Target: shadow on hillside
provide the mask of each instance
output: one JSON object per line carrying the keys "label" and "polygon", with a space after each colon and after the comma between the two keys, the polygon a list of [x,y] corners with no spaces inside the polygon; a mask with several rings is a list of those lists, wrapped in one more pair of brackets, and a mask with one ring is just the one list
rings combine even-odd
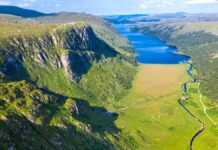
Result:
{"label": "shadow on hillside", "polygon": [[114,149],[114,145],[109,141],[102,139],[97,138],[89,133],[79,131],[76,127],[69,124],[65,124],[69,129],[61,129],[60,127],[45,125],[44,126],[35,124],[28,119],[24,116],[17,115],[15,111],[14,113],[11,113],[10,120],[7,122],[0,120],[0,149],[8,149],[12,146],[17,149],[29,149],[31,146],[31,149],[68,149],[72,150],[83,149],[110,149]]}
{"label": "shadow on hillside", "polygon": [[116,127],[115,122],[117,120],[118,116],[119,115],[115,113],[111,115],[108,115],[108,111],[103,107],[95,106],[90,106],[90,104],[86,101],[81,99],[77,99],[73,98],[76,102],[78,107],[79,107],[80,115],[74,115],[75,118],[87,124],[90,124],[93,132],[96,132],[103,135],[107,132],[111,134],[119,132],[120,130]]}
{"label": "shadow on hillside", "polygon": [[[75,75],[77,77],[77,81],[79,81],[83,75],[87,74],[91,67],[92,67],[93,61],[99,62],[103,59],[116,57],[119,53],[117,52],[111,47],[103,41],[96,37],[97,38],[91,39],[95,42],[90,45],[90,49],[89,50],[83,49],[80,50],[75,52],[75,50],[70,50],[68,54],[69,59],[70,63],[70,67],[72,71]],[[81,45],[85,43],[81,43],[77,45]],[[74,48],[73,48],[71,49],[76,49]],[[93,32],[92,30],[91,32]],[[93,34],[94,36],[94,33]]]}
{"label": "shadow on hillside", "polygon": [[[45,94],[52,95],[47,102],[42,98],[40,101],[40,95],[35,94],[31,100],[35,104],[30,107],[34,107],[28,113],[37,118],[43,118],[41,125],[35,123],[32,119],[28,119],[26,115],[17,115],[19,114],[16,109],[11,109],[9,114],[7,116],[7,121],[0,120],[0,150],[4,146],[3,148],[7,148],[13,145],[18,149],[28,148],[31,147],[34,149],[109,149],[114,149],[114,145],[110,141],[105,138],[106,134],[110,134],[112,135],[117,133],[121,130],[116,127],[114,121],[118,118],[117,114],[111,115],[107,115],[107,111],[104,107],[92,106],[85,100],[81,99],[72,98],[76,104],[79,110],[79,114],[73,112],[72,115],[75,119],[85,124],[89,129],[82,128],[77,126],[65,117],[63,113],[59,113],[64,109],[60,106],[64,106],[68,98],[45,89],[37,88]],[[53,125],[54,118],[59,125]],[[7,106],[2,104],[3,109],[7,110]],[[33,109],[36,107],[37,105],[37,109]]]}
{"label": "shadow on hillside", "polygon": [[0,68],[0,71],[4,73],[6,75],[7,79],[8,80],[15,81],[19,80],[17,81],[24,79],[24,78],[29,79],[30,79],[30,75],[29,74],[23,65],[23,63],[18,61],[19,60],[10,55],[8,55],[8,59],[5,59],[3,65],[4,66]]}
{"label": "shadow on hillside", "polygon": [[[86,100],[75,98],[71,98],[75,101],[79,111],[79,115],[78,116],[75,112],[73,115],[73,117],[82,122],[86,124],[91,126],[91,131],[94,132],[101,134],[99,135],[104,135],[105,133],[106,132],[110,134],[116,133],[120,131],[120,129],[116,127],[115,122],[117,120],[118,116],[119,115],[115,113],[111,114],[108,114],[108,112],[106,108],[98,106],[91,106]],[[61,95],[55,93],[46,89],[43,89],[41,88],[39,89],[48,94],[53,95],[56,97],[58,97],[58,106],[63,106],[68,98]],[[58,111],[54,111],[57,113],[58,113]],[[54,116],[55,114],[51,115]]]}

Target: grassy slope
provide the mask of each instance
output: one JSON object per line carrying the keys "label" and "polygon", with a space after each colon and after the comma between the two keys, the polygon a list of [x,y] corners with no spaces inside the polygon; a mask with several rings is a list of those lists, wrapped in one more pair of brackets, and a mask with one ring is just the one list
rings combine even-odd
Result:
{"label": "grassy slope", "polygon": [[[76,85],[68,81],[64,76],[63,68],[57,70],[49,68],[44,69],[34,64],[32,60],[25,60],[23,66],[28,74],[31,81],[37,81],[32,83],[42,87],[46,86],[51,91],[68,97],[79,98],[78,103],[83,103],[79,109],[83,115],[77,118],[73,116],[69,111],[64,109],[64,112],[58,111],[60,108],[62,111],[62,106],[58,105],[53,109],[50,105],[48,111],[57,113],[55,116],[51,115],[50,117],[54,118],[52,124],[49,126],[37,126],[42,134],[42,136],[48,136],[49,138],[56,134],[61,137],[66,144],[65,146],[74,145],[78,149],[84,148],[89,149],[105,149],[105,147],[113,149],[115,144],[117,147],[122,146],[120,149],[129,147],[131,150],[135,144],[134,139],[132,139],[130,135],[120,132],[118,128],[113,125],[116,118],[116,116],[109,116],[105,114],[106,110],[102,107],[97,107],[91,106],[86,102],[88,101],[95,105],[105,105],[108,103],[107,98],[111,100],[120,99],[131,86],[131,82],[135,73],[135,66],[122,58],[118,57],[116,58],[104,58],[100,63],[94,62],[87,74],[84,75],[80,84]],[[2,23],[2,28],[0,29],[1,35],[0,40],[1,38],[3,42],[0,48],[4,48],[4,40],[8,38],[22,35],[27,38],[32,36],[36,38],[52,32],[60,25],[58,24],[8,24]],[[1,109],[6,114],[8,110],[13,115],[0,116],[0,124],[3,130],[9,130],[5,124],[5,120],[16,120],[13,117],[14,114],[19,114],[18,119],[23,121],[24,126],[27,125],[30,133],[34,133],[34,138],[38,136],[28,125],[29,119],[25,119],[26,115],[21,112],[28,111],[26,107],[22,108],[22,110],[12,107],[11,102],[7,102],[7,105],[2,106]],[[80,125],[80,123],[71,121],[78,118],[84,128],[78,130],[85,130],[86,125],[90,124],[94,132],[89,133],[72,130],[65,132],[58,128],[57,124],[62,124],[62,118],[65,122],[63,124],[77,130],[77,125]],[[18,141],[14,143],[23,149],[22,142],[19,142],[20,136],[14,136],[15,140],[9,142],[4,145],[4,143],[0,143],[0,148],[4,146],[7,147],[16,141]],[[29,99],[27,99],[25,94],[22,98],[15,95],[15,104],[21,100],[25,103],[29,103]],[[37,124],[41,118],[46,117],[44,106],[40,112],[42,112],[40,117],[36,119]],[[28,146],[28,142],[34,144],[33,147],[37,148],[36,142],[24,140],[25,144],[24,148]],[[2,104],[6,95],[3,93],[0,98],[0,103]],[[19,74],[19,79],[26,79],[26,75]],[[45,144],[45,141],[37,139],[41,145]],[[58,53],[63,52],[55,48],[54,47],[54,51]],[[14,96],[13,90],[9,88],[10,94]],[[2,55],[0,67],[2,65],[4,57]],[[10,123],[17,128],[17,123]],[[14,82],[16,86],[20,82]],[[110,35],[114,35],[109,30]],[[126,50],[122,47],[121,47],[122,51]],[[0,133],[0,138],[2,138],[2,133]],[[41,105],[39,104],[37,100],[36,105]],[[75,26],[80,25],[78,22]],[[95,119],[97,115],[99,119]],[[15,135],[20,133],[12,133]],[[81,23],[82,27],[85,24]],[[85,145],[83,140],[86,140]],[[123,45],[128,44],[124,42]],[[30,137],[30,135],[26,135],[25,136]],[[51,122],[45,122],[48,124]],[[66,136],[66,138],[62,138]]]}
{"label": "grassy slope", "polygon": [[1,14],[0,15],[0,22],[5,23],[33,23],[36,21],[29,19],[25,19],[21,17],[11,15]]}
{"label": "grassy slope", "polygon": [[[120,131],[116,127],[112,125],[116,116],[111,117],[104,115],[103,111],[107,111],[100,107],[93,107],[82,100],[77,100],[50,93],[44,92],[32,85],[27,83],[26,81],[22,81],[18,82],[9,82],[0,84],[0,149],[7,149],[10,147],[14,147],[18,149],[54,149],[54,147],[69,149],[82,149],[80,148],[91,149],[107,148],[114,149],[114,145],[102,137],[106,137],[112,133],[116,133]],[[92,127],[93,132],[87,131],[87,126],[89,123]],[[97,113],[98,119],[94,123],[93,118]],[[105,127],[100,129],[98,129],[100,125]],[[86,143],[83,143],[85,139]]]}
{"label": "grassy slope", "polygon": [[182,91],[181,84],[189,79],[187,73],[186,74],[187,66],[185,65],[141,65],[135,78],[133,86],[128,95],[116,104],[116,109],[110,108],[120,114],[116,122],[117,126],[124,130],[126,132],[131,134],[135,138],[139,145],[139,149],[152,149],[156,150],[171,149],[188,149],[190,140],[192,136],[196,131],[200,127],[198,123],[193,120],[193,118],[188,115],[178,103],[178,99],[181,95]]}
{"label": "grassy slope", "polygon": [[[132,64],[128,62],[133,60],[133,58],[124,58],[128,61],[126,61],[122,58],[106,58],[100,62],[93,62],[91,67],[87,74],[83,76],[83,79],[79,85],[71,84],[64,76],[64,71],[60,69],[56,70],[48,68],[49,69],[44,69],[32,63],[32,60],[26,61],[24,62],[24,66],[32,81],[36,81],[37,85],[41,86],[41,87],[45,86],[49,88],[49,90],[68,96],[82,98],[93,101],[93,102],[100,98],[103,103],[108,99],[112,100],[117,99],[123,95],[127,89],[131,87],[131,82],[133,79],[135,72],[135,68]],[[2,23],[0,31],[1,34],[0,39],[2,42],[0,45],[4,49],[4,41],[8,38],[19,37],[22,32],[22,37],[30,38],[33,37],[39,37],[43,36],[47,34],[54,34],[55,30],[70,27],[75,28],[79,28],[88,25],[85,23],[70,23],[69,25],[51,24],[12,24]],[[56,47],[51,51],[57,52],[59,54],[67,50]],[[101,37],[107,37],[107,33],[114,34],[108,31]],[[129,54],[127,51],[127,55],[123,55],[120,57],[125,57]],[[120,44],[125,46],[125,43]],[[95,80],[92,79],[95,75]],[[119,47],[118,50],[116,48],[115,50],[119,51]],[[52,75],[57,74],[54,76]]]}
{"label": "grassy slope", "polygon": [[[102,64],[93,63],[92,67],[87,74],[84,75],[80,83],[78,84],[71,83],[65,78],[63,69],[56,70],[50,69],[52,70],[46,70],[41,68],[34,65],[30,67],[28,63],[26,65],[31,75],[31,80],[36,82],[37,85],[41,87],[46,87],[50,90],[65,96],[73,97],[85,99],[94,104],[103,105],[107,105],[112,102],[118,100],[125,95],[128,90],[131,86],[133,78],[135,74],[135,66],[126,62],[123,62],[116,59],[112,59]],[[122,67],[125,66],[125,68]]]}
{"label": "grassy slope", "polygon": [[[63,69],[53,69],[48,66],[48,68],[42,68],[35,64],[30,57],[23,62],[23,66],[26,73],[16,74],[16,78],[20,80],[25,79],[32,81],[31,83],[41,87],[46,87],[52,93],[46,93],[35,87],[32,89],[34,92],[23,93],[23,87],[31,85],[25,82],[22,84],[18,81],[11,83],[2,83],[0,87],[7,87],[8,93],[0,93],[0,109],[1,113],[0,118],[0,148],[6,149],[11,146],[21,149],[27,149],[31,144],[34,149],[40,149],[43,145],[47,145],[46,149],[52,149],[60,141],[64,143],[60,148],[69,149],[116,149],[133,149],[137,146],[131,135],[124,133],[114,125],[117,115],[110,116],[106,114],[107,110],[103,107],[96,107],[102,105],[106,106],[112,100],[116,100],[121,98],[131,86],[131,82],[135,74],[135,67],[130,61],[135,63],[132,57],[133,53],[132,49],[127,40],[118,35],[109,24],[100,18],[85,14],[75,14],[71,13],[70,19],[68,14],[66,15],[67,19],[62,15],[54,18],[56,21],[51,18],[40,18],[47,20],[49,24],[39,24],[37,19],[25,19],[13,16],[5,15],[0,16],[1,27],[0,32],[0,49],[4,49],[5,40],[16,37],[29,38],[39,38],[54,33],[57,29],[64,30],[65,26],[63,23],[70,23],[70,28],[83,27],[89,23],[98,37],[117,51],[123,55],[115,58],[105,58],[99,62],[93,61],[90,69],[82,78],[81,82],[77,85],[69,82],[65,77]],[[55,96],[49,104],[30,98],[35,91],[46,97],[53,96],[52,92],[61,94],[59,98]],[[78,115],[72,114],[71,108],[67,109],[69,101],[63,96],[73,97],[72,102],[77,104],[80,114]],[[51,56],[55,53],[60,54],[66,50],[56,47],[48,51]],[[7,57],[2,55],[0,58],[0,68]],[[24,133],[18,129],[23,128]],[[13,99],[13,102],[6,100]],[[30,140],[22,139],[27,137]],[[90,125],[91,129],[86,128]],[[31,121],[33,125],[28,124]],[[12,120],[15,122],[7,122]],[[21,128],[19,124],[23,124]],[[9,135],[10,139],[6,139]],[[47,116],[50,119],[46,120]],[[40,22],[46,23],[41,20]],[[11,87],[14,86],[15,90]],[[3,82],[1,78],[0,82]]]}

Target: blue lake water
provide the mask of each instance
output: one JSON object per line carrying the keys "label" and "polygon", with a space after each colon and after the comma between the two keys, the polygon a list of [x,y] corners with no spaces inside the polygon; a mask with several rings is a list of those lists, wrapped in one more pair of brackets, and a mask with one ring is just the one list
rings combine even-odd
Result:
{"label": "blue lake water", "polygon": [[129,40],[133,46],[135,50],[139,55],[136,58],[137,61],[141,63],[148,64],[178,64],[184,62],[185,62],[190,58],[188,57],[183,55],[175,54],[176,48],[171,46],[167,45],[167,43],[155,37],[150,36],[139,33],[134,32],[130,31],[128,26],[122,25],[115,25],[115,27],[118,32]]}

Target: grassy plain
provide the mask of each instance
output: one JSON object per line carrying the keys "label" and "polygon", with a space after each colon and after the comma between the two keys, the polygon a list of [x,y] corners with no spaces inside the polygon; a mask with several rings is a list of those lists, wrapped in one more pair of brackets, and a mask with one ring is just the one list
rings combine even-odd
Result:
{"label": "grassy plain", "polygon": [[178,65],[140,65],[138,72],[134,81],[133,86],[128,95],[121,100],[117,106],[119,108],[113,111],[119,112],[119,117],[116,123],[118,127],[123,129],[125,133],[126,132],[131,134],[135,138],[138,143],[139,147],[138,149],[164,150],[175,149],[180,150],[189,149],[189,143],[191,138],[201,126],[187,113],[183,109],[178,103],[177,101],[183,92],[181,85],[188,80],[190,80],[188,75],[186,71],[188,66],[184,64],[180,64]]}

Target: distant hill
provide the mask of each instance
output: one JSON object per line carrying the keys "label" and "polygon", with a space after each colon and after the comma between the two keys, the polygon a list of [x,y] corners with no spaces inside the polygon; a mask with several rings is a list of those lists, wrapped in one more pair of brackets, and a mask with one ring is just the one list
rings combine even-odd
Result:
{"label": "distant hill", "polygon": [[22,17],[12,15],[4,14],[0,14],[0,23],[14,23],[19,24],[17,23],[21,24],[36,23],[36,21],[32,19],[27,18],[29,19],[27,19]]}
{"label": "distant hill", "polygon": [[207,21],[205,22],[214,21],[218,21],[218,14],[216,13],[209,13],[211,14],[204,13],[194,14],[183,12],[176,12],[178,13],[174,13],[156,14],[152,14],[148,15],[144,14],[140,15],[122,15],[102,16],[102,18],[103,18],[109,22],[115,24],[130,24],[141,23],[154,22],[169,21],[173,21],[192,22],[196,22]]}
{"label": "distant hill", "polygon": [[[103,16],[101,17],[111,23],[116,24],[131,24],[136,22],[135,18],[136,20],[136,18],[142,18],[150,16],[146,14],[133,14],[131,15],[117,15],[107,16]],[[140,19],[140,21],[147,22],[157,22],[161,20],[157,19],[153,19],[155,18],[148,19],[144,18],[146,19],[141,19],[143,20]]]}
{"label": "distant hill", "polygon": [[26,18],[35,17],[36,17],[44,16],[49,15],[41,12],[40,12],[32,10],[25,9],[14,6],[0,6],[0,14],[6,14],[18,16]]}

